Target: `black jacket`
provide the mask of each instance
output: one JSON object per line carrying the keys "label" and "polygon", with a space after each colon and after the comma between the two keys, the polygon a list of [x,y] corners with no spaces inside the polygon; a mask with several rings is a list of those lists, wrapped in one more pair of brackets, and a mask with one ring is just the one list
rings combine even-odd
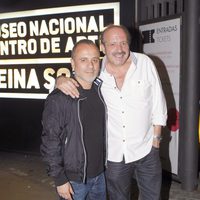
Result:
{"label": "black jacket", "polygon": [[[45,103],[45,107],[43,113],[43,121],[42,119],[43,129],[42,136],[41,153],[44,159],[48,166],[47,173],[54,178],[56,186],[62,185],[70,180],[75,180],[85,182],[86,176],[86,164],[87,166],[86,157],[86,152],[83,139],[83,133],[81,121],[80,116],[80,103],[86,99],[83,92],[79,86],[80,97],[74,99],[69,96],[64,94],[60,90],[56,89],[50,94],[48,96]],[[93,83],[98,93],[100,98],[105,105],[100,91],[100,87],[102,83],[100,79],[96,79]],[[106,126],[105,128],[105,148],[107,138],[106,133]],[[106,148],[105,149],[105,158],[107,154]]]}

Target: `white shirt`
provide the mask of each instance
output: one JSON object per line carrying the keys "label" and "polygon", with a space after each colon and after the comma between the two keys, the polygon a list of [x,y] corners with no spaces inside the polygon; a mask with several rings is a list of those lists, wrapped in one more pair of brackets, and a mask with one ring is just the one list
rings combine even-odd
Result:
{"label": "white shirt", "polygon": [[125,163],[132,162],[141,159],[149,153],[152,147],[153,139],[153,125],[159,125],[166,126],[167,112],[165,99],[158,74],[154,65],[150,58],[143,54],[135,53],[131,53],[132,63],[128,70],[121,90],[118,90],[114,77],[106,71],[105,65],[106,57],[104,57],[102,64],[102,70],[99,77],[103,80],[103,83],[101,89],[103,96],[107,106],[108,116],[108,161],[118,162],[122,161],[124,155]]}

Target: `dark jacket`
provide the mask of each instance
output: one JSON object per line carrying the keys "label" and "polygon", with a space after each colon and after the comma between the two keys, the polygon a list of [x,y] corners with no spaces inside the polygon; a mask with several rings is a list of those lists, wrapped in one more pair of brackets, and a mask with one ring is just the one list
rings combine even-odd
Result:
{"label": "dark jacket", "polygon": [[[74,99],[69,96],[64,94],[60,90],[56,89],[50,94],[48,96],[45,103],[45,107],[43,113],[43,118],[42,122],[43,126],[41,152],[45,162],[47,162],[48,166],[47,173],[54,178],[56,186],[62,185],[70,180],[75,180],[85,182],[86,176],[86,168],[87,164],[86,159],[86,151],[83,139],[83,134],[82,125],[80,117],[80,105],[87,97],[84,96],[84,92],[79,86],[80,97]],[[100,90],[100,87],[102,83],[100,79],[96,79],[93,83],[98,93],[100,98],[105,106]],[[106,126],[105,128],[105,158],[107,154],[106,151],[106,138],[107,140],[106,131]]]}

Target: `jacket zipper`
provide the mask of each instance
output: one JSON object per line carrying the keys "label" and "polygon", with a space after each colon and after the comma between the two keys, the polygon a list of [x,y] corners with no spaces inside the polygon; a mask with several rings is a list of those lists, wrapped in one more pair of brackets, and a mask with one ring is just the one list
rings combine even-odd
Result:
{"label": "jacket zipper", "polygon": [[100,88],[102,84],[102,81],[98,87],[98,91],[97,89],[98,93],[98,94],[104,106],[105,110],[105,134],[106,146],[106,150],[105,163],[106,168],[107,166],[108,152],[108,134],[107,123],[108,119],[107,108],[105,103],[101,95]]}
{"label": "jacket zipper", "polygon": [[86,99],[86,96],[85,98],[79,99],[77,105],[78,109],[77,107],[78,115],[78,119],[80,124],[81,130],[81,140],[83,148],[85,161],[84,164],[84,172],[83,179],[83,183],[85,183],[86,179],[86,172],[87,160],[86,149],[84,144],[83,135],[83,128],[82,123],[80,117],[80,101]]}

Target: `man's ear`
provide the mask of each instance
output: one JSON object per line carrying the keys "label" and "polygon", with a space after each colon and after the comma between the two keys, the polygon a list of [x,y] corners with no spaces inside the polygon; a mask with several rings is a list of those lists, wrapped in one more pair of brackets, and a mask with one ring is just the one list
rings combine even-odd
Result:
{"label": "man's ear", "polygon": [[72,71],[75,71],[75,66],[74,61],[71,57],[71,63]]}
{"label": "man's ear", "polygon": [[105,55],[105,47],[103,43],[101,43],[100,46],[100,48]]}

